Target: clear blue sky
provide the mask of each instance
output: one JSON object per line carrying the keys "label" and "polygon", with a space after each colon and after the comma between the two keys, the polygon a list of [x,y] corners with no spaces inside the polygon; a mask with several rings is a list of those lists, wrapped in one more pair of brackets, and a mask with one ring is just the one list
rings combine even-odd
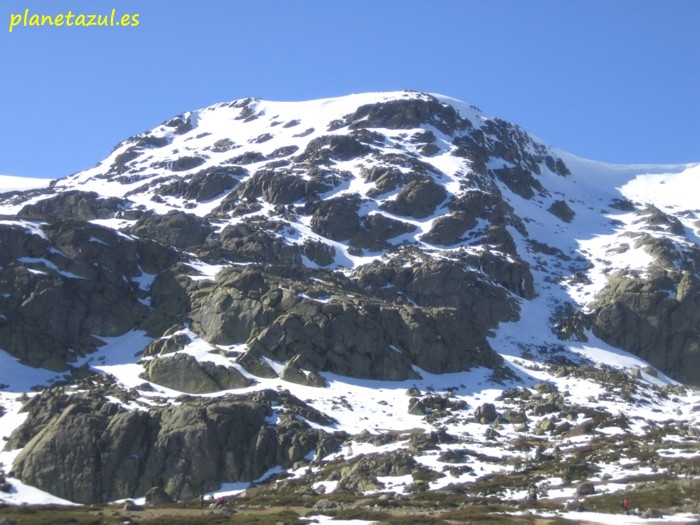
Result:
{"label": "clear blue sky", "polygon": [[[254,96],[272,100],[301,100],[344,95],[355,92],[409,89],[442,93],[479,106],[485,113],[512,121],[551,144],[586,158],[621,163],[700,163],[700,0],[355,0],[0,0],[0,174],[58,178],[95,165],[122,139],[151,128],[174,115],[222,101]],[[139,27],[17,27],[8,32],[12,13],[28,14],[109,14],[113,8],[120,14],[139,14]]]}

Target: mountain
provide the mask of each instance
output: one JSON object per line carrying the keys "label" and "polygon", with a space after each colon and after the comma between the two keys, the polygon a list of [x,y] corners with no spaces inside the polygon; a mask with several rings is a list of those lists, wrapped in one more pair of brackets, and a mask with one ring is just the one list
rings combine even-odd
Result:
{"label": "mountain", "polygon": [[700,184],[700,165],[620,166],[588,161],[550,147],[522,129],[449,97],[413,92],[363,94],[306,102],[233,101],[180,115],[120,143],[99,165],[41,188],[0,196],[0,357],[4,360],[2,428],[8,428],[2,460],[10,486],[33,486],[68,501],[90,503],[142,496],[156,486],[175,499],[188,499],[228,484],[271,478],[266,487],[319,500],[324,492],[419,498],[428,493],[523,499],[532,485],[551,501],[585,496],[605,507],[623,487],[647,498],[650,480],[672,488],[676,474],[696,475],[700,366],[700,214],[694,197]]}

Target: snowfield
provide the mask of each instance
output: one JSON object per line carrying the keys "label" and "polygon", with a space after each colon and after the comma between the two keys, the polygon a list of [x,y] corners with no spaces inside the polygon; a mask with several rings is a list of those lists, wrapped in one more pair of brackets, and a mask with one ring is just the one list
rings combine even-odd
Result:
{"label": "snowfield", "polygon": [[0,194],[13,191],[23,191],[48,187],[53,179],[38,178],[22,177],[16,176],[0,175]]}

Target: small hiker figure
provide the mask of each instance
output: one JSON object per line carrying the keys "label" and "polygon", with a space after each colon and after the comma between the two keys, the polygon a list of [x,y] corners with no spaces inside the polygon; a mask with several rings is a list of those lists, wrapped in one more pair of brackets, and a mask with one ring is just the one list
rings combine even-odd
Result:
{"label": "small hiker figure", "polygon": [[199,498],[200,506],[201,508],[202,506],[203,508],[205,499],[204,494],[201,494]]}
{"label": "small hiker figure", "polygon": [[625,514],[628,514],[629,508],[629,499],[625,497],[621,502],[621,506],[622,510]]}

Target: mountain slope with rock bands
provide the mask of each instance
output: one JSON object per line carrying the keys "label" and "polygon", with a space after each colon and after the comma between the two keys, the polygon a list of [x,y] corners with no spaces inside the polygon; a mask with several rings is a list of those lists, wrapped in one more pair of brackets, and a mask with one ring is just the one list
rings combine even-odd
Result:
{"label": "mountain slope with rock bands", "polygon": [[[582,417],[586,435],[611,425],[639,438],[642,426],[622,425],[604,405],[567,398],[559,389],[537,393],[533,388],[554,374],[598,385],[607,376],[622,390],[608,394],[630,411],[641,396],[660,406],[673,379],[692,386],[700,383],[699,211],[690,200],[658,188],[697,188],[699,166],[611,166],[556,151],[515,126],[448,97],[400,91],[294,103],[245,99],[186,113],[122,142],[96,167],[54,182],[48,188],[0,194],[0,348],[21,363],[62,376],[30,399],[6,447],[12,478],[72,501],[88,503],[140,496],[155,485],[177,498],[190,498],[225,483],[256,480],[270,471],[312,460],[319,468],[364,428],[346,412],[353,401],[329,401],[339,384],[422,385],[450,377],[450,396],[430,395],[421,389],[401,411],[446,435],[435,446],[465,447],[468,424],[488,425],[496,442],[520,436],[566,435]],[[478,376],[484,389],[523,389],[474,408],[479,389],[463,382]],[[380,467],[363,486],[328,477],[353,491],[385,489]],[[428,466],[415,460],[386,471],[403,477]],[[9,418],[19,410],[10,376],[5,382]],[[453,474],[456,485],[473,483],[466,468]],[[386,412],[385,431],[395,427],[396,412]],[[624,356],[610,370],[608,355]],[[424,454],[412,445],[411,458]]]}

